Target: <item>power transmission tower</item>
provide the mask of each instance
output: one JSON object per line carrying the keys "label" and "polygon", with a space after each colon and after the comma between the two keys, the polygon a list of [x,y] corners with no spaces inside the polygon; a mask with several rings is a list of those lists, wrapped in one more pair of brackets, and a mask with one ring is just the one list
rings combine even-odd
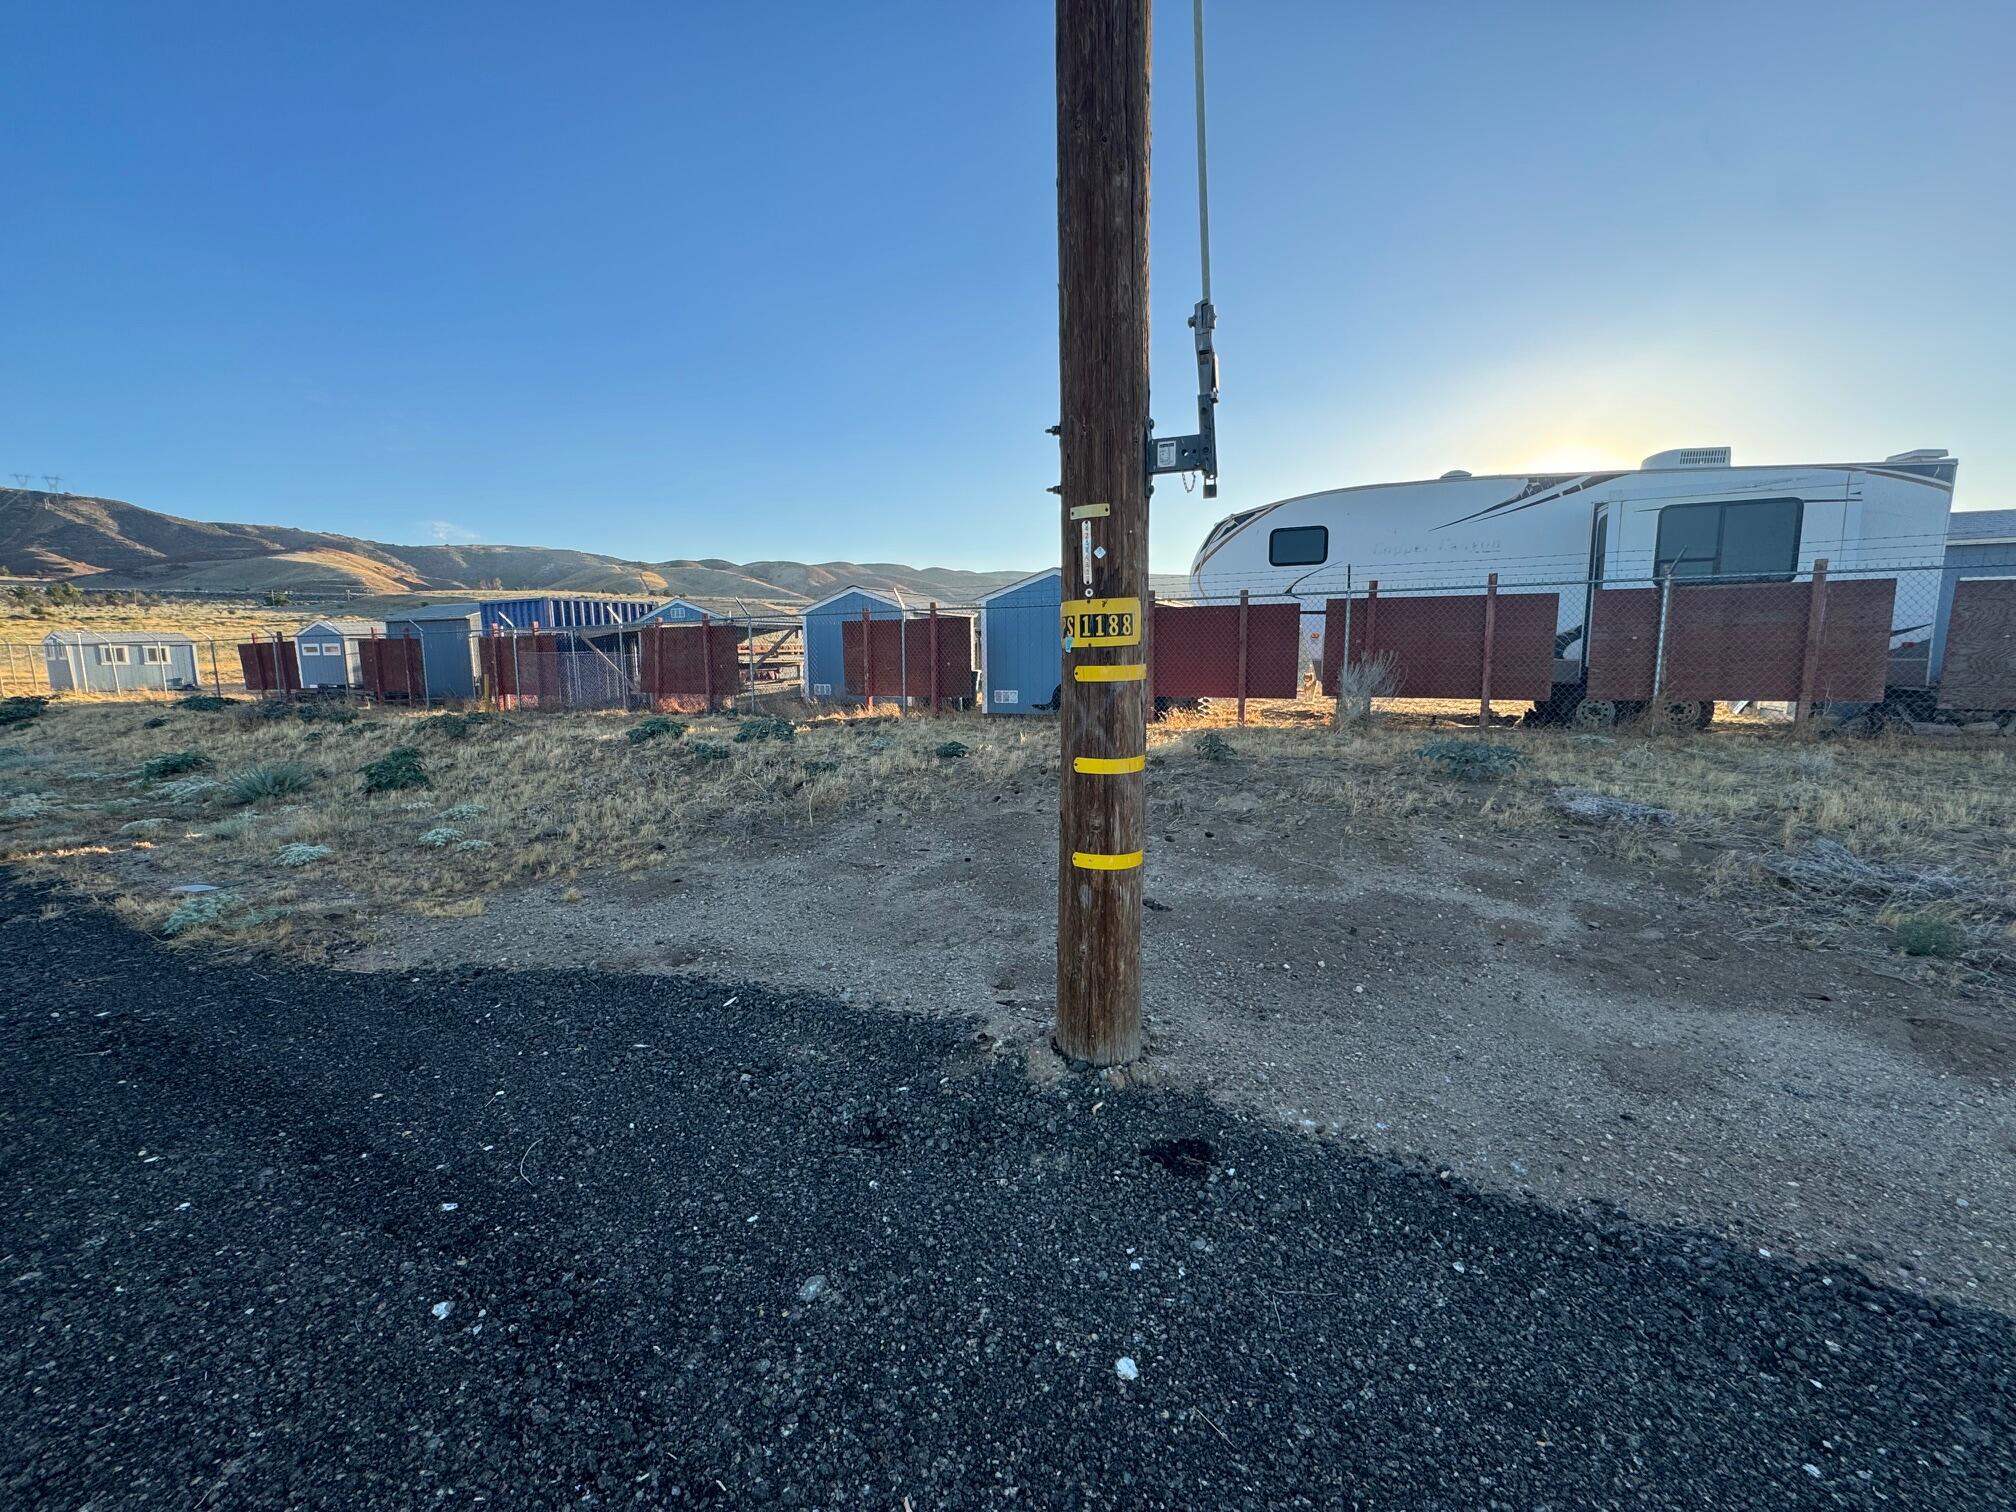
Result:
{"label": "power transmission tower", "polygon": [[1143,644],[1148,539],[1149,348],[1148,337],[1148,223],[1151,0],[1058,0],[1056,16],[1058,139],[1063,657],[1056,1045],[1071,1059],[1107,1066],[1132,1060],[1142,1049],[1140,961],[1146,729],[1150,697]]}
{"label": "power transmission tower", "polygon": [[63,478],[59,475],[43,475],[43,481],[48,492],[61,494]]}

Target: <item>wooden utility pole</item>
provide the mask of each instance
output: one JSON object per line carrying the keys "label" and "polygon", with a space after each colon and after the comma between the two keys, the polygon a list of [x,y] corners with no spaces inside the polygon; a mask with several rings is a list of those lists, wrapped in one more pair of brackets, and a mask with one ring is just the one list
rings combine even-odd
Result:
{"label": "wooden utility pole", "polygon": [[1147,580],[1149,395],[1148,222],[1151,0],[1058,0],[1056,12],[1060,317],[1063,650],[1057,1020],[1057,1048],[1070,1059],[1103,1066],[1130,1061],[1142,1051],[1140,961],[1147,686],[1142,631]]}

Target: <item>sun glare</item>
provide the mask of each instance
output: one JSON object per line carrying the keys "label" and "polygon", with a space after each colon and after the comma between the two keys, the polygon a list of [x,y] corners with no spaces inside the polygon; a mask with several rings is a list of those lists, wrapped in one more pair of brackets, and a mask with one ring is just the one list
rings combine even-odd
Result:
{"label": "sun glare", "polygon": [[1510,472],[1547,473],[1569,473],[1636,468],[1641,454],[1615,444],[1576,439],[1548,443],[1516,457],[1506,470]]}

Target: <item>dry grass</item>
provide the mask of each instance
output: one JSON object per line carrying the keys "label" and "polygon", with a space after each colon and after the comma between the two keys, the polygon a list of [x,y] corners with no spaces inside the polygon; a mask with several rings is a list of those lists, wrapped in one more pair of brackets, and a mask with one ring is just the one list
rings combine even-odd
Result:
{"label": "dry grass", "polygon": [[[498,889],[553,883],[558,897],[589,872],[629,873],[675,864],[690,850],[782,826],[814,834],[862,805],[882,804],[906,820],[1013,790],[1040,799],[1057,780],[1057,727],[1046,719],[840,715],[797,707],[796,739],[736,742],[737,720],[698,716],[682,738],[629,742],[636,715],[499,715],[457,741],[425,716],[370,709],[349,725],[253,719],[242,710],[208,714],[152,707],[67,700],[0,739],[0,816],[0,856],[115,901],[137,924],[156,929],[180,899],[169,889],[194,880],[228,885],[234,901],[217,928],[309,947],[356,938],[386,909],[468,918]],[[1437,776],[1416,754],[1429,732],[1419,716],[1387,714],[1341,731],[1330,728],[1328,700],[1253,707],[1254,724],[1232,728],[1228,709],[1172,715],[1149,732],[1154,801],[1179,808],[1208,792],[1247,791],[1297,812],[1329,812],[1369,830],[1440,819],[1545,835],[1563,824],[1544,804],[1552,789],[1570,785],[1679,811],[1689,837],[1738,856],[1826,837],[1872,859],[1940,865],[2016,887],[2016,741],[1799,741],[1766,726],[1662,737],[1494,729],[1523,758],[1513,775],[1498,783],[1457,783]],[[257,766],[298,761],[315,774],[306,791],[240,807],[228,803],[232,779]],[[432,785],[364,796],[360,768],[400,747],[416,747]],[[151,783],[136,776],[143,760],[193,749],[212,763],[195,777]],[[1666,841],[1620,832],[1609,841],[1618,854],[1647,860]],[[1194,749],[1207,730],[1230,742],[1230,762],[1206,762]],[[1741,864],[1707,865],[1703,884],[1734,887],[1748,876]],[[329,846],[329,855],[289,867],[278,858],[285,846]],[[967,748],[958,758],[937,754],[949,739]]]}
{"label": "dry grass", "polygon": [[181,632],[199,640],[213,639],[234,644],[254,634],[288,633],[331,611],[316,607],[270,607],[253,600],[166,600],[146,604],[108,603],[92,594],[72,605],[37,602],[28,606],[0,593],[0,642],[34,646],[39,657],[42,638],[54,630],[75,630],[106,632],[125,630]]}

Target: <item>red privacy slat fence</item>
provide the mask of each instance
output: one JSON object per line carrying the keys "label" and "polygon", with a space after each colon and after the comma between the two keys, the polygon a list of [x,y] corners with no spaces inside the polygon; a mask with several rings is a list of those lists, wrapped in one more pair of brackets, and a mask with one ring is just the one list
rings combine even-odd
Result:
{"label": "red privacy slat fence", "polygon": [[361,675],[366,692],[376,699],[419,700],[426,697],[423,653],[420,640],[409,637],[387,639],[374,637],[359,643]]}
{"label": "red privacy slat fence", "polygon": [[1977,710],[2016,709],[2016,578],[1964,579],[1956,584],[1944,651],[1939,700],[1941,707]]}
{"label": "red privacy slat fence", "polygon": [[1384,656],[1391,664],[1391,696],[1409,698],[1479,698],[1485,693],[1488,646],[1489,693],[1492,698],[1522,700],[1547,698],[1552,686],[1559,597],[1557,593],[1494,593],[1380,598],[1375,583],[1365,598],[1330,600],[1326,603],[1321,685],[1334,697],[1347,645],[1353,666]]}
{"label": "red privacy slat fence", "polygon": [[1813,582],[1680,585],[1594,591],[1590,620],[1588,698],[1600,700],[1867,702],[1883,698],[1896,585],[1894,578],[1829,581],[1823,563]]}
{"label": "red privacy slat fence", "polygon": [[302,686],[296,648],[293,642],[276,636],[273,641],[255,640],[237,646],[247,690],[253,692],[275,691],[289,694],[298,691]]}
{"label": "red privacy slat fence", "polygon": [[1296,602],[1177,605],[1154,603],[1148,656],[1154,698],[1182,700],[1202,698],[1295,698],[1299,690],[1301,609]]}
{"label": "red privacy slat fence", "polygon": [[505,636],[494,633],[479,639],[479,656],[484,688],[490,697],[498,702],[536,704],[559,698],[562,684],[558,656],[558,642],[552,633],[535,631]]}
{"label": "red privacy slat fence", "polygon": [[857,697],[904,697],[927,702],[971,700],[977,691],[977,670],[974,664],[974,621],[971,616],[948,614],[905,619],[849,619],[842,624],[844,692]]}
{"label": "red privacy slat fence", "polygon": [[640,630],[640,678],[647,700],[655,707],[712,708],[719,701],[733,699],[743,687],[736,627],[703,620],[697,623],[649,625]]}

